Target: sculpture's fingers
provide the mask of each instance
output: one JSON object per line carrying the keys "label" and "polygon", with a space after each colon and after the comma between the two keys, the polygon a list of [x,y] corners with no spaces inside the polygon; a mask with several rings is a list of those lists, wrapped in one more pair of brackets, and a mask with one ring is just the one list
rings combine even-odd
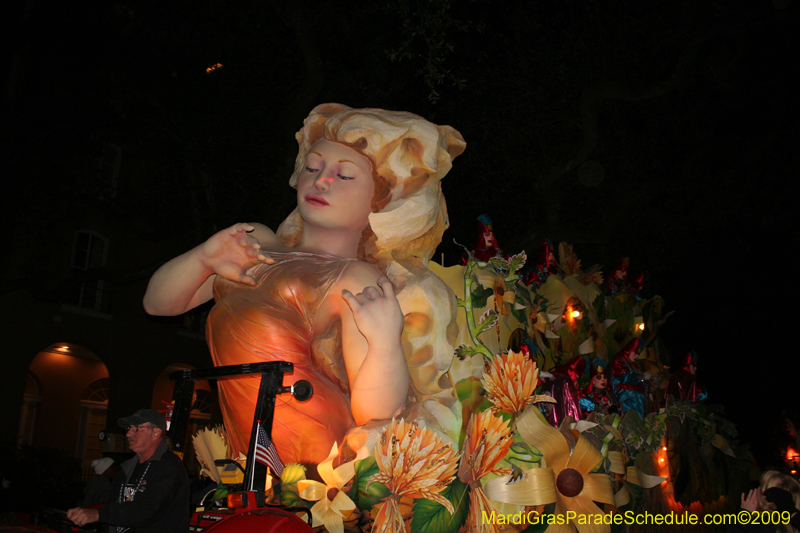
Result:
{"label": "sculpture's fingers", "polygon": [[394,287],[391,281],[388,277],[382,277],[376,281],[381,290],[382,290],[385,297],[391,299],[396,298]]}

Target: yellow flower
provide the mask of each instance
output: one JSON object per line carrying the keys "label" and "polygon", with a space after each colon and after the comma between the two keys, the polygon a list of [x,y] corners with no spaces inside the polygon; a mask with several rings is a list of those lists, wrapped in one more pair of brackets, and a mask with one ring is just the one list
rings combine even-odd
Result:
{"label": "yellow flower", "polygon": [[402,420],[393,420],[384,431],[374,453],[380,472],[370,477],[369,483],[376,482],[384,483],[392,494],[382,504],[374,523],[373,530],[379,533],[405,531],[405,526],[397,502],[401,496],[430,499],[443,505],[452,514],[454,510],[452,504],[438,493],[455,479],[458,460],[458,455],[452,447],[439,439],[433,431],[420,428],[418,422],[408,423]]}
{"label": "yellow flower", "polygon": [[488,499],[519,505],[544,505],[555,502],[555,515],[564,515],[570,511],[583,519],[550,525],[548,533],[574,532],[576,528],[581,533],[608,533],[611,525],[599,524],[587,516],[605,514],[594,502],[599,502],[613,505],[615,503],[611,480],[607,474],[591,474],[592,470],[602,461],[602,456],[597,448],[580,435],[572,453],[563,435],[544,421],[539,414],[537,408],[532,406],[524,411],[516,420],[517,430],[526,442],[536,447],[544,455],[546,467],[527,470],[527,478],[508,485],[508,476],[489,481],[484,488]]}
{"label": "yellow flower", "polygon": [[470,509],[467,530],[483,533],[494,532],[498,531],[496,523],[490,520],[484,521],[481,517],[492,513],[492,507],[481,486],[480,479],[490,473],[505,475],[511,472],[508,468],[496,468],[497,463],[504,458],[513,442],[512,431],[507,423],[490,411],[485,411],[471,416],[468,425],[458,476],[461,481],[470,485]]}
{"label": "yellow flower", "polygon": [[502,411],[514,414],[521,413],[530,403],[546,402],[555,403],[555,399],[549,396],[541,395],[533,395],[538,381],[539,371],[536,362],[527,357],[522,353],[517,353],[510,351],[492,359],[486,366],[481,382],[486,394],[487,399],[493,404],[492,411]]}
{"label": "yellow flower", "polygon": [[318,465],[317,469],[325,484],[310,480],[297,480],[297,486],[300,497],[304,499],[317,502],[312,508],[313,527],[324,526],[331,533],[344,533],[343,520],[348,519],[356,508],[355,504],[343,490],[343,486],[355,475],[354,464],[356,460],[342,464],[334,469],[331,464],[338,454],[338,444],[334,442],[332,449],[327,459]]}

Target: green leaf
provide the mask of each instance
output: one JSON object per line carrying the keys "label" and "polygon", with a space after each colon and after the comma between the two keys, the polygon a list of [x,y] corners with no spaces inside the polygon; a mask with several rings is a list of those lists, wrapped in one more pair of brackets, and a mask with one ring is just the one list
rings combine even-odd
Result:
{"label": "green leaf", "polygon": [[311,504],[300,498],[296,491],[296,487],[293,491],[291,488],[282,490],[280,494],[280,503],[283,505],[293,507],[311,507]]}
{"label": "green leaf", "polygon": [[384,498],[388,497],[390,493],[387,487],[382,483],[377,482],[369,483],[369,487],[367,488],[369,477],[380,472],[374,457],[371,456],[358,462],[355,468],[355,474],[349,495],[358,508],[365,511],[370,509]]}
{"label": "green leaf", "polygon": [[482,412],[490,408],[492,405],[485,397],[481,382],[476,376],[471,376],[461,380],[455,385],[455,390],[458,398],[462,406],[462,426],[461,439],[465,437],[467,425],[471,415],[474,413]]}
{"label": "green leaf", "polygon": [[448,486],[439,493],[452,503],[454,510],[452,515],[445,507],[438,503],[427,499],[416,499],[412,511],[411,533],[452,533],[459,530],[466,521],[469,509],[468,485],[457,478]]}
{"label": "green leaf", "polygon": [[471,346],[464,344],[460,344],[455,350],[455,354],[459,360],[466,360],[479,353],[477,349]]}
{"label": "green leaf", "polygon": [[497,316],[496,312],[492,309],[488,309],[480,318],[476,326],[477,331],[477,335],[489,330],[496,324],[497,320]]}
{"label": "green leaf", "polygon": [[468,401],[480,403],[483,399],[483,389],[480,379],[474,376],[470,376],[459,381],[455,386],[455,390],[459,401],[463,403]]}
{"label": "green leaf", "polygon": [[488,297],[493,295],[494,293],[493,289],[489,288],[484,288],[481,284],[476,284],[476,287],[472,290],[470,295],[473,308],[481,308],[485,307],[487,303]]}
{"label": "green leaf", "polygon": [[501,271],[509,271],[509,262],[504,259],[498,257],[494,257],[489,260],[489,264],[493,266],[497,269]]}
{"label": "green leaf", "polygon": [[523,251],[511,257],[509,263],[509,271],[513,273],[518,271],[525,265],[527,258],[525,251]]}

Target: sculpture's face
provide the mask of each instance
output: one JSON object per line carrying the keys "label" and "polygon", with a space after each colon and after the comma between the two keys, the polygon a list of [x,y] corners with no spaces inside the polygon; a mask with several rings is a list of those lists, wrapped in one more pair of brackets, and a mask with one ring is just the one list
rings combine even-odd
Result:
{"label": "sculpture's face", "polygon": [[372,175],[372,166],[369,159],[347,146],[325,140],[320,140],[312,146],[305,162],[305,167],[298,178],[297,189],[298,210],[306,223],[330,229],[336,228],[362,230],[367,226],[375,187]]}
{"label": "sculpture's face", "polygon": [[593,385],[595,389],[600,390],[605,390],[607,386],[607,379],[605,373],[601,374],[597,374],[593,379]]}

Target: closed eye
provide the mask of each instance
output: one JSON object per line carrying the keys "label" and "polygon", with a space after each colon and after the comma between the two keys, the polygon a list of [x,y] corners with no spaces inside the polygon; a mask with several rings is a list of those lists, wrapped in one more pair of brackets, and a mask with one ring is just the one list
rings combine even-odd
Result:
{"label": "closed eye", "polygon": [[315,173],[320,171],[319,170],[318,168],[312,168],[307,166],[306,168],[305,166],[305,170],[311,173]]}
{"label": "closed eye", "polygon": [[352,180],[355,178],[353,177],[349,177],[341,174],[337,174],[338,177],[343,180]]}

